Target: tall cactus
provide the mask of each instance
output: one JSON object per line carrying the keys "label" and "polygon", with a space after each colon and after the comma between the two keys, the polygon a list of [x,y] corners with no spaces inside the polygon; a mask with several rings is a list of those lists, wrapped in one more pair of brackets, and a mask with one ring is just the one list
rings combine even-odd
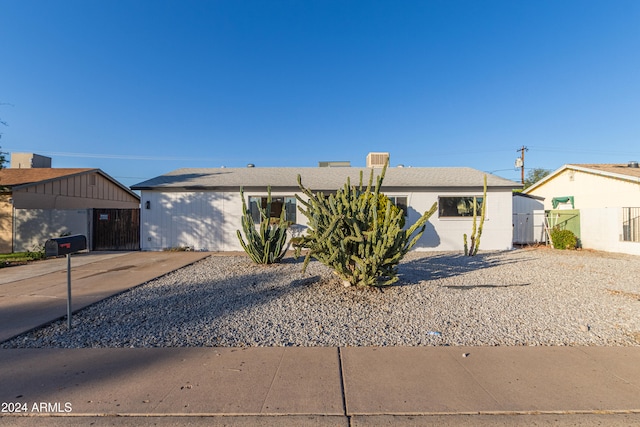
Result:
{"label": "tall cactus", "polygon": [[243,187],[240,190],[243,214],[242,219],[242,227],[247,240],[246,244],[239,229],[237,232],[237,236],[243,248],[253,261],[258,264],[270,264],[279,262],[284,256],[289,246],[286,242],[287,236],[287,231],[289,223],[285,220],[285,209],[283,208],[279,218],[272,220],[270,216],[272,199],[270,186],[269,185],[266,210],[258,206],[261,218],[259,230],[257,230],[250,211],[247,207],[244,195]]}
{"label": "tall cactus", "polygon": [[351,186],[349,178],[342,189],[327,197],[322,193],[313,193],[303,185],[299,174],[298,185],[308,200],[296,196],[301,205],[300,210],[308,219],[308,230],[294,245],[298,257],[302,248],[308,249],[303,266],[304,272],[311,257],[332,268],[346,286],[378,286],[391,284],[397,281],[397,268],[401,259],[416,243],[423,233],[428,219],[437,209],[436,203],[410,227],[406,231],[402,227],[404,220],[404,212],[400,209],[392,208],[391,200],[387,200],[383,219],[379,222],[379,211],[380,190],[387,167],[386,164],[372,189],[373,169],[371,172],[368,184],[363,190],[363,175],[361,171],[359,186]]}
{"label": "tall cactus", "polygon": [[487,177],[485,174],[484,176],[483,200],[482,202],[480,223],[477,227],[477,203],[474,199],[473,210],[473,222],[470,240],[470,247],[467,243],[467,234],[463,235],[464,250],[465,256],[476,256],[480,243],[480,238],[482,234],[483,224],[485,219],[486,205],[487,181]]}

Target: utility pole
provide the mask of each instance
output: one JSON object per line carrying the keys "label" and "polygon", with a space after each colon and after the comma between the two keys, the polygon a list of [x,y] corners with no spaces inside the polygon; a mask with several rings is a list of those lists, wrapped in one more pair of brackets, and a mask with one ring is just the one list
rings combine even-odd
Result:
{"label": "utility pole", "polygon": [[521,180],[523,187],[525,182],[524,165],[525,155],[525,151],[528,151],[528,147],[523,146],[519,149],[515,151],[522,153],[520,157],[516,159],[515,166],[521,168]]}

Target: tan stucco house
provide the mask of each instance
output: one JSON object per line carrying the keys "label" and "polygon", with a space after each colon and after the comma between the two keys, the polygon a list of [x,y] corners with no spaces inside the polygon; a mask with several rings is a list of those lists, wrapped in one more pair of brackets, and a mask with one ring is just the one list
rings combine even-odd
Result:
{"label": "tan stucco house", "polygon": [[[139,209],[139,196],[99,169],[89,168],[53,168],[29,167],[0,169],[0,253],[6,253],[36,249],[48,239],[66,233],[87,235],[91,243],[95,228],[93,218],[96,209]],[[105,221],[112,217],[104,214]]]}

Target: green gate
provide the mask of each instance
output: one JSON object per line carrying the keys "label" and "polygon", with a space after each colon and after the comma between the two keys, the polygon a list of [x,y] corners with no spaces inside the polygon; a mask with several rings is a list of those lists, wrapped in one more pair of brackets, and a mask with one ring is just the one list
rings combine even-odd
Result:
{"label": "green gate", "polygon": [[572,231],[579,240],[580,238],[580,211],[576,209],[566,210],[568,209],[559,209],[557,210],[551,210],[547,211],[547,219],[549,228],[557,227],[564,230],[564,229]]}

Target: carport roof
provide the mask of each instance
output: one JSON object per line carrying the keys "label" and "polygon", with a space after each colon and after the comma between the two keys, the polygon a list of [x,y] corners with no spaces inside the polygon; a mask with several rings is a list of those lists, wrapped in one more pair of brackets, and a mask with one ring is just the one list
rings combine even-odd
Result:
{"label": "carport roof", "polygon": [[[303,185],[315,191],[322,190],[335,190],[342,187],[349,176],[352,185],[358,184],[361,171],[366,186],[372,168],[344,167],[309,167],[305,168],[285,167],[257,167],[255,168],[209,168],[199,169],[191,168],[179,169],[132,186],[132,190],[191,190],[210,190],[237,189],[241,186],[248,188],[266,188],[267,184],[274,188],[288,188],[297,187],[297,175],[301,176]],[[464,167],[423,167],[401,168],[387,168],[383,188],[469,188],[482,187],[485,173],[475,169]],[[487,187],[511,189],[522,187],[518,183],[487,173]],[[382,168],[374,168],[374,177],[380,174]]]}
{"label": "carport roof", "polygon": [[97,171],[97,169],[87,168],[7,168],[0,170],[0,185],[10,187],[30,184],[86,173],[92,171]]}

